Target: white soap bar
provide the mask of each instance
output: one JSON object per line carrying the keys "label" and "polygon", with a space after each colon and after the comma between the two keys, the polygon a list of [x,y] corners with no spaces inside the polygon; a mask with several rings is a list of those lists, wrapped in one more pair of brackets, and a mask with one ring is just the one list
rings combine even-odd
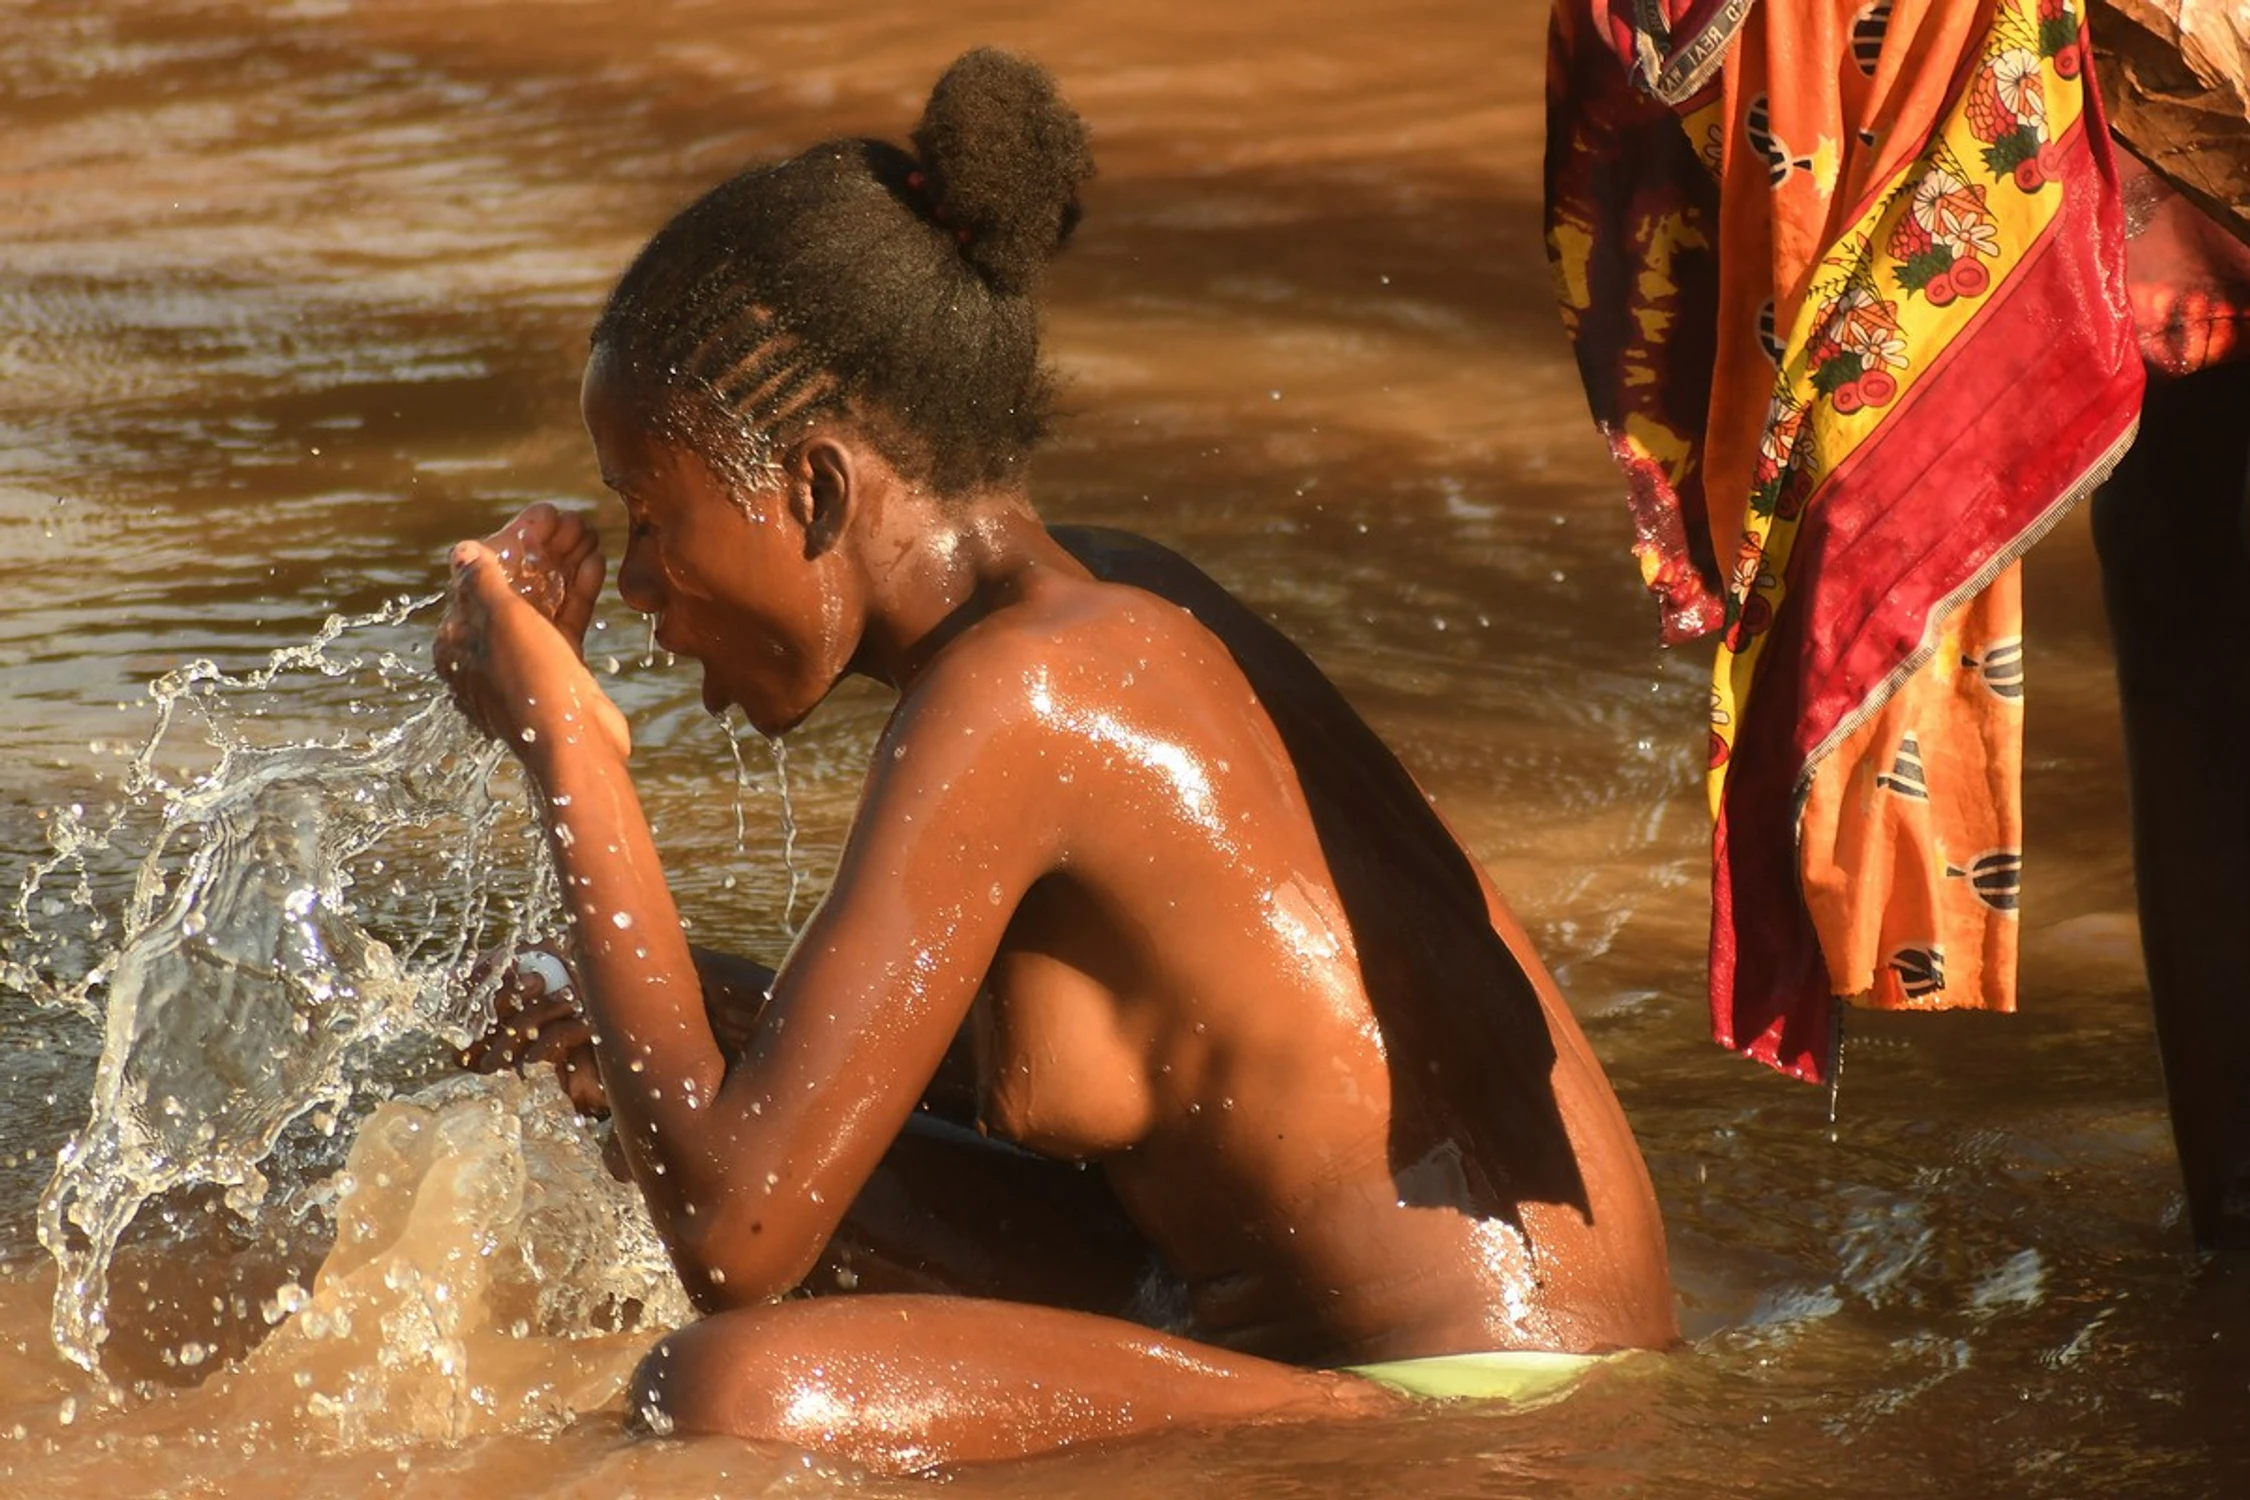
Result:
{"label": "white soap bar", "polygon": [[542,980],[547,994],[552,995],[571,989],[572,981],[568,970],[561,960],[551,953],[537,948],[520,953],[515,962],[515,969],[518,975],[525,977],[535,976]]}

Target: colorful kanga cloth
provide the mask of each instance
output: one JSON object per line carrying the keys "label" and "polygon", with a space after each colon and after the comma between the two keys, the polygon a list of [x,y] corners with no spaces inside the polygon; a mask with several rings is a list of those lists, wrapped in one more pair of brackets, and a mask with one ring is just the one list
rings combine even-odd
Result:
{"label": "colorful kanga cloth", "polygon": [[2143,379],[2127,297],[2119,177],[2088,72],[2082,19],[2068,0],[1556,0],[1550,51],[1547,228],[1560,299],[1596,420],[1626,474],[1638,557],[1669,642],[1717,632],[1708,785],[1716,823],[1710,981],[1716,1039],[1808,1080],[1828,1072],[1839,995],[1884,1007],[2013,1006],[2021,851],[2022,620],[2019,557],[2101,479],[2131,440]]}

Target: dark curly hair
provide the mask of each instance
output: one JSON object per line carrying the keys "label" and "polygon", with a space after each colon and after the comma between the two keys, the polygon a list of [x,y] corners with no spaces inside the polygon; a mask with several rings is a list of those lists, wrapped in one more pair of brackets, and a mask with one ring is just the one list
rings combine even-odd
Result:
{"label": "dark curly hair", "polygon": [[853,416],[900,469],[949,494],[1002,480],[1044,433],[1050,382],[1038,359],[1037,282],[1078,221],[1077,189],[1093,172],[1085,127],[1038,65],[986,47],[962,55],[937,82],[913,139],[915,155],[882,140],[828,141],[788,161],[743,171],[678,214],[643,249],[613,291],[592,332],[595,351],[609,355],[728,469],[744,474],[769,458],[772,436],[781,423],[839,411]]}

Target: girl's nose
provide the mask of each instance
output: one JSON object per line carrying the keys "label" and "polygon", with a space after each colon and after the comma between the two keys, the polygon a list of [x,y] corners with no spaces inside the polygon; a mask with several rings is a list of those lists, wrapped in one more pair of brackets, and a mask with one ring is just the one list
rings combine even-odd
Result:
{"label": "girl's nose", "polygon": [[642,614],[655,613],[661,606],[661,596],[657,584],[657,572],[646,547],[629,542],[618,569],[615,581],[619,596],[628,607]]}

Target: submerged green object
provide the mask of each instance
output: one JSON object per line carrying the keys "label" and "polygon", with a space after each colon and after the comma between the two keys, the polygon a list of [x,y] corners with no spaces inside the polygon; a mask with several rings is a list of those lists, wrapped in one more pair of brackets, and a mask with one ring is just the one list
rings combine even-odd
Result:
{"label": "submerged green object", "polygon": [[1588,1370],[1617,1356],[1517,1350],[1443,1355],[1341,1367],[1346,1371],[1414,1397],[1432,1399],[1483,1399],[1536,1404],[1567,1392]]}

